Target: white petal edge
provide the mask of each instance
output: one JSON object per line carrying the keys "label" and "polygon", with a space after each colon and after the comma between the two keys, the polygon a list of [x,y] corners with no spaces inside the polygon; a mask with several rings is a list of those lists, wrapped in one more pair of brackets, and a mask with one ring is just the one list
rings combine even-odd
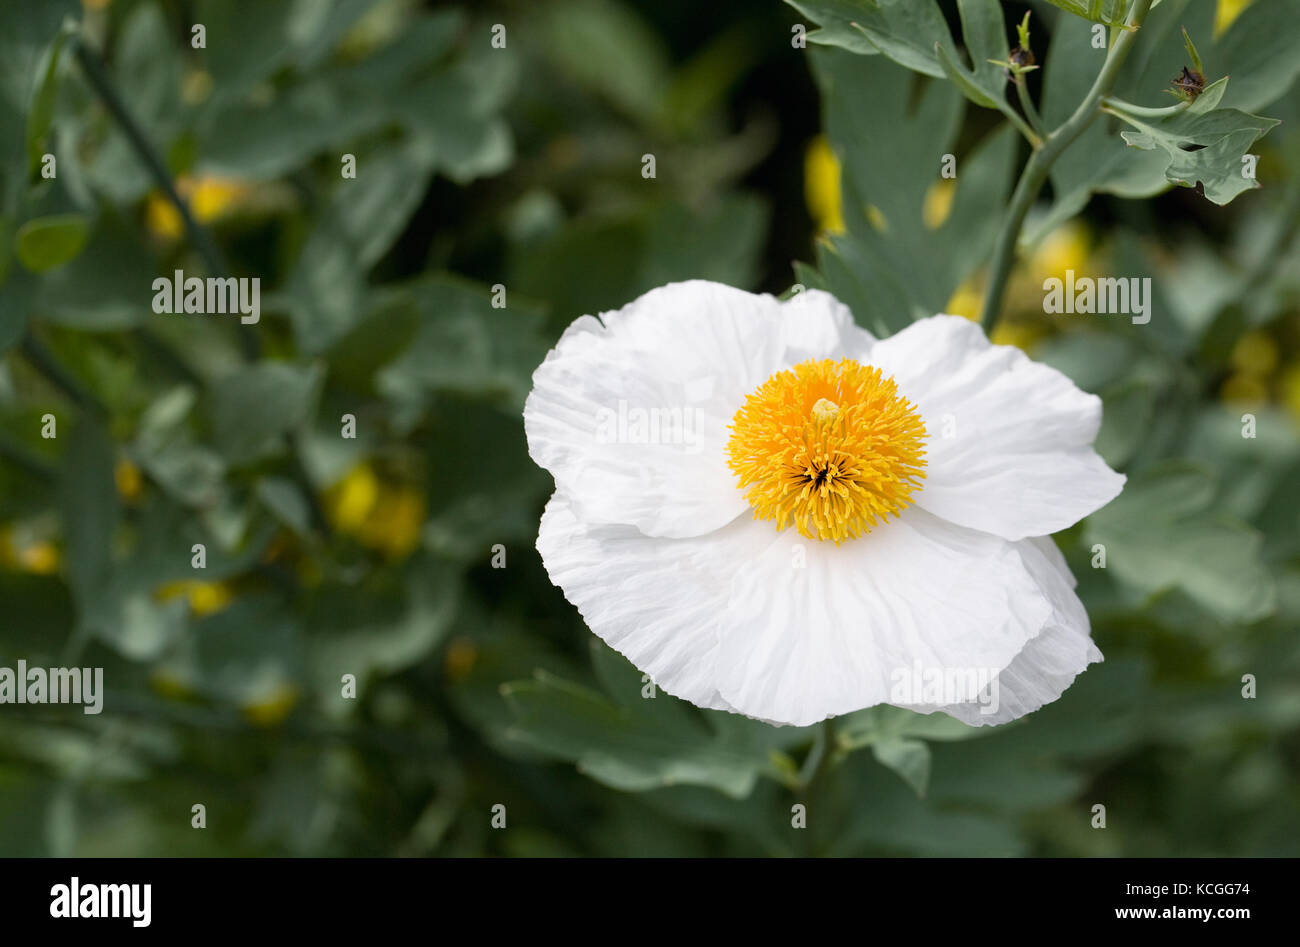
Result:
{"label": "white petal edge", "polygon": [[1083,392],[1058,370],[1032,360],[1016,347],[991,345],[978,324],[957,316],[940,315],[918,321],[897,334],[864,347],[854,356],[894,377],[902,394],[917,406],[927,427],[927,467],[923,486],[914,498],[917,505],[954,523],[1015,540],[1047,535],[1066,528],[1108,503],[1120,492],[1126,477],[1111,470],[1092,447],[1101,422],[1101,400],[1095,395]]}
{"label": "white petal edge", "polygon": [[1040,537],[1015,544],[1029,569],[1047,593],[1053,605],[1053,616],[1043,632],[1028,642],[1023,650],[996,678],[996,684],[985,689],[979,700],[938,708],[970,726],[998,725],[1019,718],[1057,700],[1090,664],[1103,661],[1104,657],[1090,637],[1090,623],[1085,609],[1073,590],[1077,583],[1051,537]]}
{"label": "white petal edge", "polygon": [[[1057,608],[1015,545],[913,509],[863,538],[836,547],[742,516],[713,534],[685,539],[651,538],[633,528],[583,523],[566,496],[556,492],[544,513],[537,546],[552,580],[578,608],[591,630],[669,693],[706,708],[730,710],[775,724],[804,725],[880,703],[895,703],[896,672],[918,660],[930,667],[1004,670],[1049,626]],[[928,707],[931,711],[978,700],[977,686]]]}
{"label": "white petal edge", "polygon": [[717,566],[732,534],[731,527],[698,537],[677,540],[649,537],[628,525],[591,526],[580,519],[568,497],[557,491],[549,501],[541,518],[537,547],[549,576],[578,610],[590,629],[669,694],[709,709],[732,709],[719,697],[712,675],[716,622],[724,607],[729,583],[719,580]]}
{"label": "white petal edge", "polygon": [[691,537],[723,527],[748,507],[724,456],[729,425],[745,397],[776,371],[811,357],[837,357],[871,343],[871,336],[854,325],[849,310],[826,293],[810,289],[784,302],[707,281],[690,281],[654,289],[618,311],[576,319],[536,371],[523,415],[531,457],[555,477],[557,488],[567,496],[584,522],[632,525],[650,536]]}

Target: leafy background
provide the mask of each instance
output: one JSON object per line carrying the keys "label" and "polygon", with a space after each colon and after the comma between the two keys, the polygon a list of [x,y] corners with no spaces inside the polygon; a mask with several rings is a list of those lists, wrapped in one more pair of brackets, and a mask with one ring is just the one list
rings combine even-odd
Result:
{"label": "leafy background", "polygon": [[[791,829],[792,781],[813,736],[642,694],[641,674],[595,639],[547,578],[531,545],[551,481],[528,460],[519,413],[532,371],[567,323],[671,280],[701,276],[767,292],[824,284],[881,333],[938,309],[975,317],[992,233],[1026,149],[994,111],[968,103],[954,85],[904,69],[832,19],[860,2],[552,0],[441,5],[404,0],[53,0],[0,6],[0,662],[103,666],[108,694],[100,717],[69,707],[0,706],[0,855],[1296,855],[1300,825],[1300,247],[1294,238],[1300,209],[1300,17],[1292,0],[1162,0],[1121,91],[1151,106],[1185,59],[1177,26],[1188,26],[1213,77],[1231,73],[1228,103],[1284,121],[1256,144],[1262,188],[1221,207],[1163,180],[1164,161],[1125,147],[1116,122],[1101,120],[1060,163],[1033,219],[996,337],[1058,367],[1107,404],[1099,450],[1131,479],[1120,501],[1059,537],[1106,655],[1056,703],[1010,726],[978,730],[882,707],[845,718],[841,737],[856,750],[823,786],[806,830]],[[63,17],[71,15],[234,274],[262,278],[262,322],[151,313],[154,276],[207,272],[203,256],[80,68]],[[1034,3],[1035,92],[1049,121],[1063,118],[1096,72],[1085,20]],[[1041,280],[1065,271],[1154,278],[1153,320],[1043,315]],[[805,50],[792,46],[795,25],[827,27]],[[956,183],[937,178],[942,153],[958,156]],[[206,49],[190,48],[189,24],[206,25]],[[341,154],[356,155],[357,179],[340,178]],[[1107,569],[1090,567],[1092,544],[1107,545]],[[202,573],[189,566],[194,542],[209,550]],[[57,155],[57,178],[39,176],[44,153]],[[339,695],[345,673],[358,676],[356,700]],[[207,806],[207,829],[190,827],[193,804]],[[1258,697],[1241,698],[1242,674],[1258,678]],[[1240,437],[1244,412],[1257,417],[1257,438]],[[356,439],[339,437],[343,414],[356,416]],[[507,806],[508,828],[490,828],[495,804]],[[1089,827],[1096,803],[1108,809],[1107,829]],[[489,43],[496,23],[508,27],[505,50]],[[657,178],[640,176],[645,153],[657,157]],[[41,437],[43,415],[57,417],[57,438]],[[955,3],[939,8],[961,38]],[[1031,6],[1004,3],[1008,24]]]}

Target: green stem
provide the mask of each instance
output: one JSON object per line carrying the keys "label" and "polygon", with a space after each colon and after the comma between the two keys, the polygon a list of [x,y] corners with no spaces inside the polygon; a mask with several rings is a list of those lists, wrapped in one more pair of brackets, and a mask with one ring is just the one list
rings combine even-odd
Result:
{"label": "green stem", "polygon": [[1020,103],[1031,128],[1041,137],[1045,137],[1046,133],[1044,124],[1028,92],[1028,82],[1021,74],[1014,81]]}
{"label": "green stem", "polygon": [[[179,195],[161,155],[149,140],[117,91],[101,60],[82,37],[77,37],[74,48],[75,56],[87,80],[118,125],[142,163],[179,214],[191,243],[212,275],[225,275],[233,272],[219,246],[193,216],[188,205]],[[255,359],[260,355],[260,341],[255,333],[241,331],[237,333],[246,358]]]}
{"label": "green stem", "polygon": [[1181,102],[1165,107],[1147,107],[1134,104],[1115,97],[1105,96],[1102,100],[1102,109],[1121,118],[1126,114],[1138,118],[1163,119],[1177,114],[1187,109],[1191,103],[1187,101]]}
{"label": "green stem", "polygon": [[22,352],[29,364],[80,408],[104,417],[109,413],[102,401],[59,363],[55,357],[34,334],[29,331],[23,336],[20,346]]}
{"label": "green stem", "polygon": [[842,759],[844,755],[838,742],[833,718],[827,718],[817,731],[812,749],[804,763],[796,790],[796,796],[803,803],[808,824],[804,831],[806,837],[802,846],[804,856],[811,856],[817,854],[818,827],[824,815],[820,810],[814,812],[815,802],[821,798],[829,774]]}
{"label": "green stem", "polygon": [[1000,309],[1015,256],[1016,246],[1025,217],[1046,180],[1053,164],[1067,148],[1077,140],[1100,113],[1101,100],[1111,91],[1152,4],[1152,0],[1136,0],[1124,30],[1115,39],[1089,93],[1071,116],[1045,139],[1042,147],[1034,150],[1024,168],[1013,195],[1011,204],[996,241],[991,266],[991,274],[982,309],[981,322],[986,332],[990,334]]}
{"label": "green stem", "polygon": [[[84,37],[78,37],[75,46],[75,55],[89,83],[122,130],[139,158],[180,216],[192,244],[212,274],[229,274],[233,271],[221,250],[206,229],[197,222],[186,203],[177,192],[165,163],[121,98],[97,53],[85,42]],[[308,498],[314,521],[323,535],[330,536],[329,525],[314,489],[306,475],[296,447],[294,477]],[[256,333],[236,330],[239,344],[246,359],[257,360],[261,353],[260,341]]]}
{"label": "green stem", "polygon": [[837,743],[833,718],[826,718],[817,732],[813,748],[805,761],[800,780],[800,795],[809,800],[824,780],[828,772],[839,761],[840,755]]}
{"label": "green stem", "polygon": [[1043,142],[1041,130],[1034,127],[1017,113],[1010,105],[1006,104],[998,108],[1005,115],[1020,132],[1034,149],[1042,148]]}

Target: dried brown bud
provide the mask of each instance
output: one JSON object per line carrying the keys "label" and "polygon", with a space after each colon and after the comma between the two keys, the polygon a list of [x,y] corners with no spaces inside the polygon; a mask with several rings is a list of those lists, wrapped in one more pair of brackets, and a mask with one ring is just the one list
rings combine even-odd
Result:
{"label": "dried brown bud", "polygon": [[1173,88],[1176,94],[1189,101],[1194,101],[1205,89],[1205,78],[1203,74],[1184,66],[1180,75],[1173,80]]}
{"label": "dried brown bud", "polygon": [[1012,65],[1023,68],[1035,65],[1036,61],[1032,51],[1018,46],[1010,50],[1009,57],[1009,61]]}

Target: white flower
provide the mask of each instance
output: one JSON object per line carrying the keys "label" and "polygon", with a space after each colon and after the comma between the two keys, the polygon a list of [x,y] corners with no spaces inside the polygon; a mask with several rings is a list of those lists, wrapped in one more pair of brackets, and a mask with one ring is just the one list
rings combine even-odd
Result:
{"label": "white flower", "polygon": [[848,309],[826,293],[808,290],[785,302],[697,280],[655,289],[618,311],[575,320],[535,373],[524,416],[530,453],[557,481],[536,542],[547,571],[594,631],[669,693],[704,707],[737,712],[774,723],[803,725],[881,703],[949,714],[971,725],[1006,722],[1056,699],[1089,663],[1101,660],[1071,574],[1050,536],[1114,499],[1125,482],[1091,448],[1102,417],[1100,399],[1014,348],[992,345],[971,320],[939,314],[882,341],[855,325]]}

